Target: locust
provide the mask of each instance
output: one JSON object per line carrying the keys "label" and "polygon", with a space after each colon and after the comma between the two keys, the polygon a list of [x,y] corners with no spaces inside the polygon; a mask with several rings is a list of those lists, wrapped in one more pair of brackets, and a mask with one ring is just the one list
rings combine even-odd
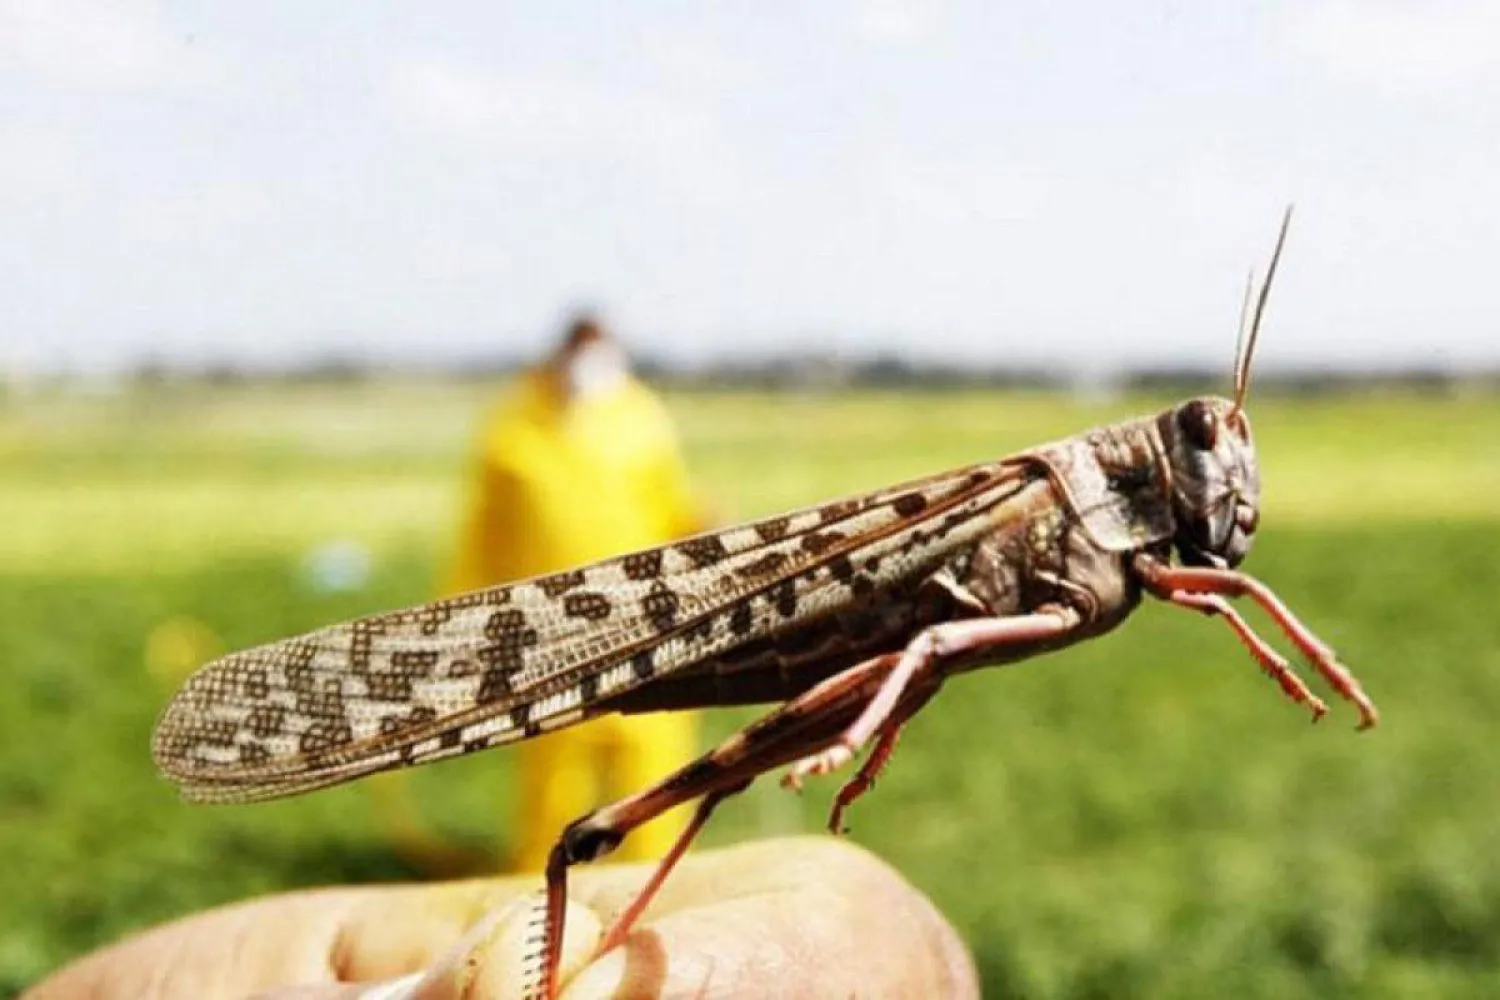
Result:
{"label": "locust", "polygon": [[532,997],[556,996],[569,866],[605,856],[632,830],[677,804],[697,800],[696,813],[671,851],[603,936],[600,952],[621,944],[715,807],[765,773],[784,767],[789,786],[847,767],[865,749],[868,754],[834,798],[829,826],[839,833],[847,808],[873,786],[904,726],[950,678],[982,666],[1008,664],[1105,634],[1131,614],[1146,596],[1222,620],[1287,696],[1319,719],[1329,708],[1229,602],[1242,597],[1259,606],[1337,694],[1357,708],[1360,729],[1377,724],[1377,709],[1353,675],[1265,584],[1239,570],[1259,524],[1260,482],[1246,399],[1255,344],[1292,213],[1287,209],[1258,295],[1252,273],[1241,307],[1231,398],[1207,397],[994,460],[544,576],[334,625],[223,657],[190,676],[163,713],[153,740],[154,761],[191,801],[246,802],[298,794],[390,769],[429,763],[529,738],[601,715],[762,703],[778,707],[652,787],[586,814],[562,830],[547,865],[540,944],[526,971]]}

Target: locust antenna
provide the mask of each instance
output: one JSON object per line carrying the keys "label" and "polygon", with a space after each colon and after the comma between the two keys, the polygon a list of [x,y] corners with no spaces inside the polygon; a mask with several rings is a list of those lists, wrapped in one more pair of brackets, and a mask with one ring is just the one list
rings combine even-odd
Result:
{"label": "locust antenna", "polygon": [[1235,391],[1238,398],[1240,380],[1240,374],[1244,352],[1247,324],[1255,280],[1255,271],[1253,267],[1248,270],[1237,326],[1237,335],[1234,356],[1233,376]]}
{"label": "locust antenna", "polygon": [[[1234,377],[1234,402],[1231,415],[1241,412],[1248,389],[1251,364],[1265,307],[1285,241],[1294,206],[1289,204],[1285,211],[1277,239],[1265,278],[1260,287],[1246,334],[1243,319],[1243,305],[1242,309],[1241,342],[1237,347]],[[1249,286],[1247,286],[1245,305],[1249,302]]]}

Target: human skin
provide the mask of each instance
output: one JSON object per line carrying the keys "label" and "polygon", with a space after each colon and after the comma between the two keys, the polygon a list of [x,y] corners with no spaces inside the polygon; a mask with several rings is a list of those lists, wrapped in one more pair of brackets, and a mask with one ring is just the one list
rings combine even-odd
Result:
{"label": "human skin", "polygon": [[[700,997],[806,1000],[825,997],[978,998],[975,969],[957,934],[930,902],[886,864],[856,846],[829,838],[802,837],[772,840],[692,855],[681,864],[624,945],[598,957],[592,954],[608,918],[623,907],[648,874],[649,865],[582,866],[573,871],[563,962],[563,1000]],[[495,1000],[523,996],[523,964],[536,950],[539,878],[531,876],[413,885],[332,888],[283,894],[225,906],[149,930],[73,962],[23,995],[26,1000],[193,997],[203,1000],[250,997],[303,1000],[419,998],[423,1000]]]}

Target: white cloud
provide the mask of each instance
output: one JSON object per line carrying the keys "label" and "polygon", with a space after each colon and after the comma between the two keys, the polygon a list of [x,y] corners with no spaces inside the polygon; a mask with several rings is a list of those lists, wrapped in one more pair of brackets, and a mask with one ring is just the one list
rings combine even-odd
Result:
{"label": "white cloud", "polygon": [[430,124],[469,136],[560,147],[587,145],[642,127],[653,128],[688,126],[681,109],[635,95],[556,75],[505,76],[444,60],[430,60],[402,67],[396,78],[396,96],[405,109]]}
{"label": "white cloud", "polygon": [[1285,41],[1295,52],[1315,63],[1337,80],[1401,94],[1432,94],[1500,83],[1500,4],[1486,0],[1329,0],[1323,3],[1294,5],[1285,25]]}
{"label": "white cloud", "polygon": [[938,28],[943,12],[940,0],[861,0],[854,8],[853,32],[857,39],[875,47],[900,47],[918,44],[931,38]]}
{"label": "white cloud", "polygon": [[0,0],[0,57],[55,82],[84,87],[126,88],[155,85],[172,76],[180,43],[172,35],[161,4],[152,0]]}
{"label": "white cloud", "polygon": [[915,155],[907,150],[875,150],[856,170],[856,184],[870,205],[878,206],[890,214],[923,220],[924,225],[939,228],[967,225],[986,227],[1036,216],[1057,187],[1048,176],[1008,157],[972,154],[964,158]]}
{"label": "white cloud", "polygon": [[78,181],[76,169],[80,154],[70,136],[37,124],[25,125],[11,124],[0,126],[0,207],[13,201],[13,207],[19,209],[29,202],[35,203],[41,196],[65,197]]}
{"label": "white cloud", "polygon": [[398,114],[437,132],[516,155],[543,158],[578,155],[595,157],[600,163],[641,168],[671,181],[676,187],[705,196],[723,190],[734,169],[733,149],[709,106],[639,88],[615,87],[583,77],[551,73],[506,75],[445,59],[427,59],[398,67],[392,82],[392,96]]}
{"label": "white cloud", "polygon": [[662,32],[641,40],[642,60],[654,64],[668,83],[675,88],[691,92],[717,94],[741,92],[763,85],[765,76],[757,62],[743,54],[730,52],[701,38]]}

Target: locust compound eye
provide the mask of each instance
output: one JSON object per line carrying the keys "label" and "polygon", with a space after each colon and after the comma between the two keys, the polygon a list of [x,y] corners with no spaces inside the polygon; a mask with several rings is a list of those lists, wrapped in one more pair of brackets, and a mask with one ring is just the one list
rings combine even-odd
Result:
{"label": "locust compound eye", "polygon": [[1210,452],[1216,446],[1219,430],[1219,418],[1215,411],[1202,401],[1195,400],[1183,406],[1177,413],[1177,425],[1193,448]]}

